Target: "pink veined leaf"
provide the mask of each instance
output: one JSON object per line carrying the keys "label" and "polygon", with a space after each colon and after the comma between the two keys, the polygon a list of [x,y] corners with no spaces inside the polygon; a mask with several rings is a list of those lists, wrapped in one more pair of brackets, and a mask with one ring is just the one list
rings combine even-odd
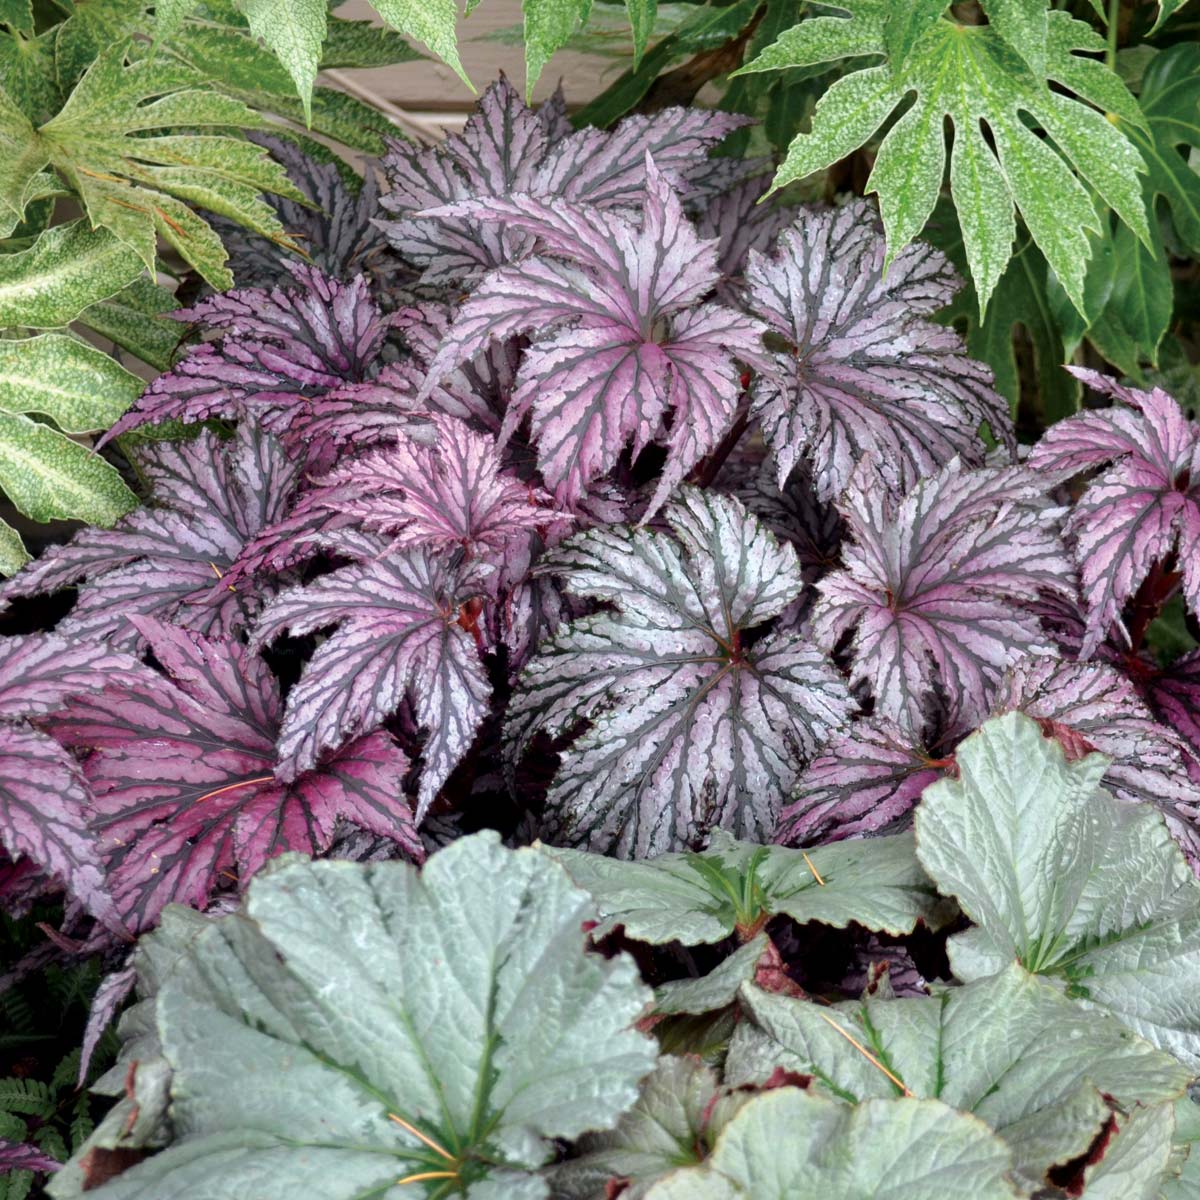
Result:
{"label": "pink veined leaf", "polygon": [[[1200,764],[1200,650],[1194,650],[1151,676],[1144,686],[1149,702],[1162,720],[1186,741],[1195,763]],[[1200,785],[1200,778],[1194,777],[1194,782]]]}
{"label": "pink veined leaf", "polygon": [[229,635],[244,627],[269,587],[246,588],[223,581],[224,574],[258,532],[283,518],[298,481],[301,465],[290,461],[278,442],[244,421],[230,443],[205,430],[191,441],[155,444],[141,459],[155,502],[152,507],[139,508],[110,529],[84,528],[65,545],[53,546],[0,588],[0,600],[46,594],[81,583],[75,606],[56,628],[60,634],[80,639],[104,639],[117,648],[129,649],[139,645],[139,636],[127,618],[139,615],[169,618],[198,632]]}
{"label": "pink veined leaf", "polygon": [[101,979],[91,1002],[82,1040],[76,1086],[82,1089],[86,1084],[91,1060],[102,1035],[111,1024],[123,1004],[133,991],[136,983],[136,968],[129,963],[120,969],[108,972]]}
{"label": "pink veined leaf", "polygon": [[1082,656],[1090,657],[1114,623],[1125,634],[1122,612],[1156,564],[1178,563],[1185,599],[1192,612],[1200,616],[1200,426],[1188,419],[1176,401],[1160,389],[1147,392],[1126,388],[1093,371],[1071,368],[1087,385],[1107,394],[1120,403],[1111,409],[1081,413],[1051,427],[1032,450],[1029,462],[1032,469],[1071,475],[1098,467],[1108,468],[1090,482],[1075,505],[1066,528],[1079,565],[1087,611],[1087,627]]}
{"label": "pink veined leaf", "polygon": [[252,415],[278,429],[293,416],[306,412],[315,398],[345,385],[370,382],[384,364],[381,352],[391,321],[381,313],[361,275],[348,284],[328,277],[314,267],[290,263],[287,268],[294,278],[290,287],[236,290],[211,296],[173,316],[224,334],[220,340],[194,346],[173,369],[157,377],[106,436],[106,441],[141,425],[173,419],[189,423]]}
{"label": "pink veined leaf", "polygon": [[397,551],[425,547],[445,553],[462,552],[468,562],[478,559],[501,568],[496,582],[506,584],[518,577],[505,570],[511,559],[518,565],[533,533],[550,525],[568,524],[564,514],[552,507],[548,496],[503,469],[494,438],[474,431],[461,420],[439,415],[432,419],[432,441],[420,442],[405,437],[342,464],[323,479],[307,503],[353,519],[366,530],[388,535]]}
{"label": "pink veined leaf", "polygon": [[953,297],[961,282],[942,253],[923,243],[914,243],[898,254],[885,271],[886,243],[871,205],[860,200],[837,209],[806,212],[781,236],[773,259],[751,250],[747,271],[747,308],[791,344],[752,385],[752,413],[759,421],[782,483],[799,462],[808,462],[819,498],[833,499],[846,487],[856,462],[872,458],[894,489],[905,490],[955,457],[971,465],[982,464],[987,450],[978,430],[986,423],[996,438],[1016,451],[1006,402],[993,388],[990,368],[966,356],[960,335],[927,319]]}
{"label": "pink veined leaf", "polygon": [[1200,833],[1187,810],[1198,802],[1195,785],[1188,777],[1184,746],[1175,732],[1157,721],[1132,684],[1114,667],[1100,663],[1072,663],[1050,658],[1030,658],[1014,664],[1000,685],[993,706],[995,713],[1017,709],[1038,720],[1046,734],[1063,742],[1072,758],[1095,750],[1113,758],[1103,783],[1115,797],[1134,803],[1149,802],[1162,809],[1174,831],[1188,841],[1192,858],[1200,844]]}
{"label": "pink veined leaf", "polygon": [[876,994],[886,979],[886,985],[896,997],[929,996],[929,988],[909,950],[903,943],[887,941],[875,934],[869,934],[864,941],[855,947],[851,965],[839,986],[839,991],[851,996],[869,997]]}
{"label": "pink veined leaf", "polygon": [[289,849],[315,855],[328,849],[339,817],[394,840],[410,857],[423,855],[401,786],[409,761],[383,732],[355,740],[307,770],[282,779],[276,749],[282,707],[277,684],[266,663],[235,640],[209,638],[151,619],[134,617],[133,622],[165,674],[144,666],[92,696],[75,698],[51,725],[57,739],[88,754],[82,766],[94,795],[91,824],[107,857],[108,885],[129,927],[141,930],[155,923],[164,905],[173,901],[204,909],[216,891],[245,882],[268,859]]}
{"label": "pink veined leaf", "polygon": [[977,725],[989,712],[992,694],[1004,671],[1024,654],[1052,654],[1053,646],[1027,605],[1043,593],[1073,595],[1074,573],[1057,529],[1060,512],[1045,501],[1043,482],[1022,468],[964,468],[956,460],[897,500],[869,462],[859,465],[839,506],[849,535],[843,546],[843,567],[820,580],[811,626],[816,643],[832,651],[850,633],[851,683],[867,687],[876,712],[919,740],[925,735],[934,695],[943,696],[951,726]]}
{"label": "pink veined leaf", "polygon": [[51,1172],[59,1170],[62,1164],[35,1145],[27,1143],[20,1143],[0,1137],[0,1177],[15,1171]]}
{"label": "pink veined leaf", "polygon": [[463,131],[426,150],[395,139],[383,164],[391,189],[380,205],[398,219],[379,223],[401,256],[425,269],[421,281],[461,287],[464,281],[526,255],[534,244],[530,231],[489,226],[448,213],[431,218],[426,211],[464,200],[525,194],[566,199],[608,208],[638,205],[645,182],[645,156],[649,152],[680,186],[705,169],[708,152],[732,130],[747,122],[743,117],[697,109],[670,108],[651,117],[627,117],[612,132],[590,129],[572,132],[560,106],[552,99],[535,112],[527,107],[504,77],[485,91]]}
{"label": "pink veined leaf", "polygon": [[776,840],[789,845],[811,845],[874,833],[886,828],[910,812],[926,787],[940,777],[947,762],[945,741],[939,738],[933,747],[925,748],[911,735],[884,717],[857,720],[845,731],[837,735],[802,773],[791,798],[782,811]]}
{"label": "pink veined leaf", "polygon": [[0,721],[46,716],[59,709],[68,697],[96,690],[136,663],[136,659],[102,642],[71,640],[55,634],[31,634],[0,639]]}
{"label": "pink veined leaf", "polygon": [[782,545],[733,498],[687,488],[666,514],[675,536],[627,527],[590,529],[569,539],[546,558],[540,569],[557,573],[571,593],[609,607],[560,629],[526,666],[510,704],[506,735],[518,761],[537,736],[570,737],[548,795],[552,831],[564,841],[635,858],[699,844],[718,826],[759,842],[772,836],[779,808],[805,762],[846,719],[853,706],[843,681],[826,657],[797,635],[776,632],[746,636],[788,607],[804,585],[791,547]]}
{"label": "pink veined leaf", "polygon": [[453,769],[465,757],[490,709],[491,689],[481,657],[480,598],[488,594],[491,568],[479,562],[456,569],[423,548],[349,565],[304,586],[285,590],[266,608],[252,638],[256,647],[270,642],[288,629],[296,636],[336,625],[314,654],[289,696],[279,739],[280,777],[287,780],[312,767],[325,753],[379,727],[410,696],[418,722],[426,732],[416,818],[418,825]]}
{"label": "pink veined leaf", "polygon": [[533,231],[543,244],[543,255],[490,274],[465,301],[430,367],[426,390],[497,340],[532,331],[538,338],[526,352],[501,435],[511,435],[528,412],[541,472],[560,503],[573,505],[596,479],[608,472],[628,445],[635,456],[655,440],[667,446],[667,460],[646,516],[657,510],[691,467],[713,448],[732,423],[741,389],[741,364],[764,361],[758,321],[713,303],[691,308],[717,280],[715,245],[696,236],[665,176],[649,161],[641,228],[623,216],[562,201],[524,196],[460,204],[440,211]]}

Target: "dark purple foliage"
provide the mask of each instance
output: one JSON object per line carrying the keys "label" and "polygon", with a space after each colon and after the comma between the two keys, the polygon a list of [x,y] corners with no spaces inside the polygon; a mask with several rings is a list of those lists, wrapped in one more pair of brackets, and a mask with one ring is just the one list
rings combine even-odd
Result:
{"label": "dark purple foliage", "polygon": [[1078,414],[1051,427],[1032,451],[1029,462],[1034,469],[1068,476],[1099,467],[1108,468],[1091,481],[1074,507],[1066,527],[1081,573],[1088,616],[1082,656],[1089,657],[1114,623],[1122,626],[1122,611],[1157,564],[1178,564],[1185,600],[1193,613],[1200,616],[1200,426],[1189,420],[1176,401],[1159,388],[1147,393],[1124,387],[1092,371],[1074,369],[1076,376],[1119,402],[1114,408]]}
{"label": "dark purple foliage", "polygon": [[621,215],[563,201],[524,197],[463,203],[439,211],[537,234],[541,254],[488,275],[464,303],[431,365],[427,389],[499,339],[541,330],[525,355],[502,431],[509,436],[528,413],[541,473],[561,503],[576,503],[593,481],[610,471],[627,445],[634,457],[656,441],[666,447],[666,462],[649,506],[655,512],[691,468],[716,446],[732,424],[741,390],[741,364],[764,363],[759,322],[721,305],[699,303],[717,282],[716,243],[698,238],[667,178],[647,159],[640,226]]}
{"label": "dark purple foliage", "polygon": [[140,638],[129,617],[137,615],[167,618],[200,633],[229,636],[244,628],[269,589],[228,582],[222,577],[256,534],[280,520],[287,511],[301,472],[301,464],[289,458],[281,444],[250,422],[243,422],[229,443],[206,430],[190,441],[156,444],[139,459],[155,503],[122,519],[113,529],[84,528],[67,544],[54,547],[0,589],[0,598],[37,596],[80,584],[75,606],[57,628],[59,633],[75,638],[103,639],[114,647],[135,648]]}
{"label": "dark purple foliage", "polygon": [[985,423],[999,441],[1013,442],[1007,404],[993,389],[990,368],[966,356],[960,336],[927,318],[950,301],[961,284],[944,255],[926,244],[914,243],[899,253],[884,272],[887,250],[871,204],[855,201],[840,209],[804,212],[781,238],[773,258],[751,251],[746,272],[749,308],[789,343],[752,387],[753,409],[775,461],[781,485],[798,462],[807,462],[818,496],[830,500],[847,485],[856,462],[869,457],[892,489],[906,490],[956,456],[972,466],[982,462],[986,449],[978,430]]}
{"label": "dark purple foliage", "polygon": [[0,1177],[15,1171],[26,1170],[36,1172],[49,1172],[58,1170],[61,1164],[36,1146],[26,1143],[18,1143],[0,1137]]}
{"label": "dark purple foliage", "polygon": [[264,662],[235,640],[210,638],[150,619],[131,618],[163,672],[146,667],[114,677],[102,691],[72,699],[50,726],[57,740],[84,753],[83,771],[94,795],[91,826],[107,859],[107,884],[127,925],[138,930],[153,924],[165,903],[178,902],[204,908],[215,891],[245,882],[267,859],[287,850],[318,853],[329,849],[338,817],[394,840],[407,855],[423,855],[401,787],[409,761],[385,732],[356,739],[303,771],[282,771],[276,747],[283,707],[277,684]]}
{"label": "dark purple foliage", "polygon": [[[1152,675],[1145,686],[1151,704],[1161,719],[1169,725],[1187,742],[1194,764],[1200,764],[1200,650],[1196,650],[1176,660],[1168,667]],[[1194,765],[1192,779],[1200,786],[1200,769]]]}

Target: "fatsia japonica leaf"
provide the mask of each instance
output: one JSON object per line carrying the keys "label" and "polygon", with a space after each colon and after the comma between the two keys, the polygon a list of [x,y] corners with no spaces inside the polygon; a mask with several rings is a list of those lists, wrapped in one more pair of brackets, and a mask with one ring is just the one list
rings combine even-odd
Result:
{"label": "fatsia japonica leaf", "polygon": [[647,861],[624,862],[584,851],[546,847],[542,850],[562,864],[577,884],[592,894],[601,921],[593,935],[600,937],[620,926],[629,938],[654,944],[678,940],[687,946],[721,941],[736,930],[747,937],[774,915],[783,913],[800,923],[815,921],[843,929],[850,923],[899,935],[912,932],[919,921],[939,925],[942,907],[931,884],[916,860],[911,834],[813,848],[810,852],[740,842],[718,829],[705,850],[663,855]]}
{"label": "fatsia japonica leaf", "polygon": [[497,223],[537,234],[543,247],[540,255],[490,274],[466,299],[430,368],[426,390],[498,339],[531,332],[536,340],[526,352],[502,432],[511,435],[528,413],[540,471],[560,502],[573,503],[614,466],[627,445],[635,456],[655,441],[667,446],[667,458],[648,511],[655,512],[682,478],[716,444],[732,424],[741,389],[741,363],[762,363],[761,323],[739,312],[716,304],[697,304],[717,281],[715,242],[697,237],[666,177],[648,157],[640,226],[624,216],[563,201],[524,196],[462,203],[432,212]]}
{"label": "fatsia japonica leaf", "polygon": [[851,632],[852,684],[865,684],[875,702],[875,713],[920,738],[926,731],[937,692],[952,724],[966,728],[987,715],[992,691],[1006,668],[1024,654],[1054,651],[1034,615],[1021,607],[1043,592],[1074,595],[1073,570],[1056,528],[1060,514],[1044,497],[1045,483],[1019,467],[966,470],[954,461],[897,500],[869,463],[860,465],[839,505],[849,536],[843,547],[843,567],[821,579],[811,625],[816,643],[831,650]]}
{"label": "fatsia japonica leaf", "polygon": [[952,299],[961,282],[943,254],[922,242],[907,247],[888,264],[883,238],[869,203],[858,201],[836,209],[806,211],[782,235],[773,258],[751,251],[746,274],[749,307],[787,342],[752,385],[752,407],[776,466],[781,487],[799,462],[808,465],[819,499],[830,500],[845,488],[856,462],[871,457],[893,487],[905,489],[957,456],[977,466],[986,454],[979,427],[987,425],[996,439],[1012,444],[1012,430],[1006,402],[995,392],[989,367],[966,356],[959,334],[927,319]]}
{"label": "fatsia japonica leaf", "polygon": [[329,508],[333,513],[354,519],[366,530],[387,534],[395,551],[426,547],[446,555],[461,551],[468,562],[478,559],[496,566],[502,572],[528,545],[532,532],[563,520],[564,515],[549,505],[549,497],[503,468],[495,439],[450,416],[435,415],[418,437],[401,436],[392,443],[341,464],[320,481],[321,487],[306,498],[306,505]]}
{"label": "fatsia japonica leaf", "polygon": [[[926,1102],[934,1099],[987,1125],[1007,1144],[1018,1197],[1045,1185],[1048,1170],[1084,1157],[1095,1145],[1098,1159],[1138,1132],[1130,1114],[1144,1111],[1168,1142],[1173,1125],[1173,1104],[1187,1084],[1189,1069],[1105,1015],[1082,1008],[1014,964],[994,975],[930,996],[893,998],[884,992],[828,1006],[743,986],[741,1002],[753,1019],[738,1026],[729,1050],[725,1076],[731,1084],[764,1082],[777,1068],[814,1076],[813,1090],[861,1107],[902,1095]],[[1140,1189],[1149,1189],[1164,1177],[1165,1158],[1141,1172]],[[1153,1196],[1155,1191],[1129,1189],[1124,1195]]]}
{"label": "fatsia japonica leaf", "polygon": [[243,422],[229,444],[206,430],[188,442],[156,444],[138,456],[155,503],[126,516],[111,530],[85,528],[66,544],[52,547],[0,589],[0,598],[42,595],[79,584],[75,605],[57,627],[59,633],[80,638],[105,638],[112,646],[128,648],[138,643],[138,634],[127,618],[136,614],[167,618],[201,633],[230,634],[245,626],[268,587],[224,584],[221,577],[256,533],[282,518],[296,486],[301,464],[289,460],[280,444],[251,422]]}
{"label": "fatsia japonica leaf", "polygon": [[1115,622],[1124,633],[1123,609],[1156,564],[1164,568],[1178,565],[1185,599],[1192,613],[1200,615],[1200,425],[1189,419],[1174,399],[1159,388],[1146,392],[1128,388],[1094,371],[1072,368],[1077,377],[1118,402],[1110,409],[1081,413],[1048,429],[1029,457],[1031,469],[1068,476],[1099,467],[1108,468],[1090,482],[1065,524],[1080,569],[1083,597],[1087,605],[1087,629],[1080,655],[1090,657]]}
{"label": "fatsia japonica leaf", "polygon": [[44,720],[67,704],[73,696],[98,691],[113,678],[138,667],[137,660],[98,641],[70,641],[56,635],[42,634],[0,640],[0,846],[16,861],[23,856],[40,871],[57,878],[88,911],[111,925],[120,926],[105,884],[101,851],[87,821],[92,794],[77,762],[58,742],[29,723],[30,718]]}
{"label": "fatsia japonica leaf", "polygon": [[146,668],[113,678],[103,690],[71,700],[51,728],[62,743],[90,751],[82,766],[94,797],[90,824],[108,858],[106,880],[123,917],[132,929],[152,926],[165,904],[175,902],[204,908],[224,878],[244,883],[271,857],[288,850],[316,854],[328,850],[339,817],[393,840],[410,856],[424,857],[401,786],[409,761],[386,733],[375,733],[348,744],[312,768],[285,781],[277,777],[276,744],[283,708],[278,685],[266,664],[235,640],[211,639],[153,620],[131,619],[165,674]]}
{"label": "fatsia japonica leaf", "polygon": [[[1110,112],[1140,128],[1146,124],[1136,102],[1113,71],[1081,54],[1105,49],[1102,37],[1064,11],[1044,13],[1044,32],[1016,38],[1000,24],[966,25],[940,17],[943,7],[924,0],[836,0],[839,13],[798,22],[744,68],[743,72],[779,70],[853,58],[864,65],[837,78],[818,103],[810,131],[795,138],[775,179],[776,187],[829,166],[869,140],[908,96],[917,97],[884,136],[867,186],[878,193],[892,256],[920,234],[937,201],[946,166],[945,117],[955,128],[948,175],[982,312],[1010,256],[1016,228],[1014,205],[1076,307],[1084,312],[1083,282],[1089,253],[1087,232],[1100,230],[1091,188],[1146,242],[1150,238],[1138,174],[1146,168],[1136,148],[1105,116]],[[928,16],[900,59],[887,31],[921,8]],[[1045,141],[1022,119],[1026,114],[1050,137]]]}
{"label": "fatsia japonica leaf", "polygon": [[[307,265],[289,264],[290,284],[266,289],[249,288],[214,295],[173,316],[224,334],[218,342],[204,342],[190,349],[173,369],[157,377],[109,436],[114,437],[145,424],[173,420],[193,422],[254,416],[270,431],[286,435],[296,419],[320,414],[322,398],[332,392],[344,399],[347,387],[372,382],[385,364],[380,352],[391,324],[372,299],[366,280],[359,275],[347,284]],[[403,398],[397,397],[395,420],[404,410]],[[366,399],[380,399],[368,389]]]}
{"label": "fatsia japonica leaf", "polygon": [[279,738],[279,778],[289,780],[314,766],[326,753],[379,727],[409,696],[417,722],[426,733],[417,808],[418,824],[455,766],[465,757],[490,709],[491,690],[470,602],[487,593],[491,568],[479,562],[456,568],[424,548],[350,564],[303,586],[286,589],[268,605],[253,633],[253,646],[266,645],[288,629],[294,636],[337,626],[315,651],[289,696]]}
{"label": "fatsia japonica leaf", "polygon": [[489,833],[463,838],[433,857],[421,872],[402,863],[287,862],[264,872],[251,886],[244,911],[215,923],[196,938],[156,996],[157,1029],[171,1070],[173,1144],[96,1191],[99,1200],[172,1197],[176,1200],[279,1200],[300,1194],[347,1200],[375,1194],[462,1195],[475,1200],[549,1200],[549,1187],[534,1173],[554,1155],[553,1140],[611,1127],[637,1097],[637,1082],[656,1062],[654,1042],[631,1028],[650,997],[628,956],[606,959],[585,952],[581,926],[591,907],[560,868],[532,850],[508,851]]}
{"label": "fatsia japonica leaf", "polygon": [[692,845],[718,827],[752,839],[766,840],[800,767],[847,717],[852,704],[841,678],[823,655],[797,636],[779,631],[752,638],[746,636],[786,608],[803,587],[794,551],[779,543],[734,499],[686,488],[665,515],[676,537],[629,527],[596,528],[572,537],[549,555],[542,566],[560,575],[568,591],[612,607],[560,629],[523,671],[509,710],[507,730],[517,757],[539,732],[555,737],[588,725],[564,752],[548,796],[558,836],[593,849],[612,848],[622,857],[639,857]]}
{"label": "fatsia japonica leaf", "polygon": [[1015,1200],[1020,1194],[1011,1181],[1011,1158],[1002,1141],[979,1123],[935,1100],[872,1100],[853,1108],[793,1087],[772,1090],[749,1101],[723,1130],[712,1153],[701,1166],[685,1167],[664,1178],[646,1193],[646,1200],[852,1200],[885,1195],[896,1200],[942,1200],[950,1194],[976,1197],[980,1200]]}
{"label": "fatsia japonica leaf", "polygon": [[1119,803],[1100,786],[1109,761],[1099,754],[1069,763],[1060,745],[1046,738],[1035,721],[1017,712],[989,721],[957,750],[959,778],[940,781],[926,790],[915,818],[919,858],[942,892],[954,896],[976,927],[950,940],[950,964],[959,978],[974,979],[1000,971],[1011,961],[1061,981],[1069,995],[1092,1007],[1110,1010],[1128,1026],[1194,1068],[1200,1059],[1200,886],[1158,812],[1150,806]]}
{"label": "fatsia japonica leaf", "polygon": [[563,115],[559,97],[531,111],[504,77],[485,91],[463,131],[425,150],[405,141],[393,140],[383,164],[391,188],[380,205],[398,219],[380,223],[395,249],[406,260],[424,269],[422,281],[461,287],[463,281],[525,254],[532,240],[520,231],[502,230],[454,217],[428,218],[425,211],[465,199],[529,194],[617,208],[638,204],[645,186],[645,154],[685,187],[690,177],[705,168],[707,153],[746,118],[726,113],[690,108],[669,108],[653,115],[629,117],[611,131],[589,128],[573,131]]}

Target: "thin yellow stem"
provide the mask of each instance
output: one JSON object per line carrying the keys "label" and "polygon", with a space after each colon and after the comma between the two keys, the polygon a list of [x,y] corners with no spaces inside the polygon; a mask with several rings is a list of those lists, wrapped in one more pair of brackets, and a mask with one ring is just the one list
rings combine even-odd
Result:
{"label": "thin yellow stem", "polygon": [[802,849],[802,854],[810,871],[819,886],[825,886],[825,882],[817,870],[806,852]]}
{"label": "thin yellow stem", "polygon": [[458,1172],[442,1171],[437,1172],[426,1172],[412,1175],[397,1180],[396,1186],[402,1186],[413,1183],[432,1180],[443,1179],[458,1179]]}
{"label": "thin yellow stem", "polygon": [[912,1098],[913,1094],[902,1081],[859,1042],[836,1022],[817,1009],[818,1016],[849,1042],[859,1052],[897,1086],[905,1097]]}
{"label": "thin yellow stem", "polygon": [[422,1142],[436,1153],[448,1161],[457,1165],[457,1160],[449,1152],[423,1132],[396,1114],[389,1112],[388,1117],[393,1121]]}

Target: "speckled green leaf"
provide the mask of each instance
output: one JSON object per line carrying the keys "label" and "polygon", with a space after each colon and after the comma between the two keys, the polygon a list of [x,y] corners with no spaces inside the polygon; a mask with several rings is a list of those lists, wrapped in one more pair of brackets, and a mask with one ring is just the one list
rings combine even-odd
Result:
{"label": "speckled green leaf", "polygon": [[657,10],[657,0],[624,0],[632,31],[634,56],[634,70],[640,65],[650,36],[654,28]]}
{"label": "speckled green leaf", "polygon": [[4,88],[0,85],[0,217],[6,220],[10,229],[21,219],[28,199],[27,192],[31,182],[48,162],[48,155],[36,140],[33,127],[22,108]]}
{"label": "speckled green leaf", "polygon": [[161,371],[167,370],[172,364],[186,331],[181,324],[162,315],[179,306],[170,292],[142,277],[111,298],[87,309],[77,318],[77,322],[107,338],[115,344]]}
{"label": "speckled green leaf", "polygon": [[0,256],[0,327],[54,328],[64,326],[90,305],[116,294],[141,273],[141,262],[107,230],[89,230],[82,220],[53,227],[41,236],[32,248],[12,255]]}
{"label": "speckled green leaf", "polygon": [[34,20],[31,0],[0,0],[0,24],[5,24],[25,34],[32,34],[34,27]]}
{"label": "speckled green leaf", "polygon": [[0,341],[0,409],[8,413],[36,414],[50,418],[65,433],[81,433],[105,430],[119,418],[140,393],[145,382],[122,368],[113,358],[96,348],[66,334],[51,333],[28,339]]}
{"label": "speckled green leaf", "polygon": [[1182,7],[1186,0],[1158,0],[1158,15],[1152,30],[1156,30]]}
{"label": "speckled green leaf", "polygon": [[[354,149],[373,155],[383,154],[385,147],[384,138],[397,136],[397,129],[380,111],[343,92],[319,86],[313,91],[311,129],[315,133],[324,135]],[[302,123],[305,117],[299,100],[290,100],[276,95],[239,90],[238,95],[248,104],[268,110]]]}
{"label": "speckled green leaf", "polygon": [[0,519],[0,575],[11,576],[31,559],[19,534],[6,522]]}
{"label": "speckled green leaf", "polygon": [[381,18],[394,29],[423,43],[435,54],[450,66],[469,88],[470,83],[465,74],[458,55],[456,39],[457,7],[454,0],[372,0],[372,6]]}
{"label": "speckled green leaf", "polygon": [[[912,110],[885,135],[868,189],[879,192],[892,255],[921,230],[935,207],[944,161],[943,120],[949,116],[955,131],[950,184],[981,309],[985,310],[1009,259],[1015,230],[1014,205],[1081,312],[1089,231],[1099,231],[1095,210],[1084,181],[1098,192],[1144,240],[1150,239],[1137,174],[1144,167],[1134,146],[1092,104],[1140,119],[1137,107],[1115,74],[1075,53],[1104,47],[1092,28],[1062,12],[1047,13],[1039,0],[991,0],[992,24],[971,26],[931,17],[932,6],[909,0],[900,8],[875,0],[840,0],[836,7],[849,15],[802,20],[739,73],[806,66],[851,56],[868,63],[834,81],[816,107],[810,132],[796,137],[774,181],[777,187],[830,166],[870,139],[904,100],[915,95]],[[1028,128],[1026,113],[1051,134],[1053,145]],[[1071,90],[1073,97],[1050,89],[1049,81]]]}
{"label": "speckled green leaf", "polygon": [[523,0],[526,71],[526,91],[530,93],[552,55],[566,44],[588,18],[591,8],[591,0]]}
{"label": "speckled green leaf", "polygon": [[320,67],[341,67],[364,68],[392,65],[396,63],[418,60],[424,58],[393,30],[382,29],[365,21],[353,21],[330,16],[325,40],[321,50]]}
{"label": "speckled green leaf", "polygon": [[21,513],[35,520],[77,519],[107,527],[136,506],[137,498],[125,485],[117,471],[95,452],[55,431],[49,426],[20,415],[0,412],[0,487]]}
{"label": "speckled green leaf", "polygon": [[954,896],[975,926],[949,940],[950,963],[957,978],[970,980],[990,976],[1014,962],[1058,980],[1070,997],[1111,1012],[1133,1030],[1195,1069],[1200,1066],[1200,886],[1156,807],[1118,802],[1099,785],[1109,761],[1099,754],[1069,763],[1060,745],[1044,736],[1037,722],[1016,711],[991,720],[958,747],[959,778],[941,780],[925,790],[915,817],[918,857],[943,893]]}
{"label": "speckled green leaf", "polygon": [[326,0],[242,0],[241,6],[251,30],[278,58],[293,79],[307,116],[310,112],[311,94],[326,30]]}
{"label": "speckled green leaf", "polygon": [[187,15],[197,7],[197,0],[155,0],[155,36],[164,40],[171,38],[179,29]]}

